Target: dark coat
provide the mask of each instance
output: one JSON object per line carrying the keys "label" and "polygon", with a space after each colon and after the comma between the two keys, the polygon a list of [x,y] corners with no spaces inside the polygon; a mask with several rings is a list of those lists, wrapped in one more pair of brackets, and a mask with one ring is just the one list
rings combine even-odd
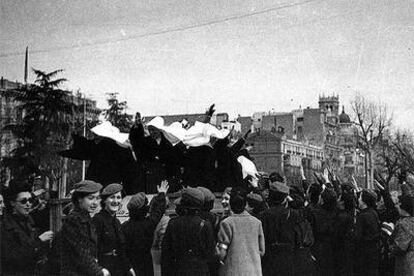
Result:
{"label": "dark coat", "polygon": [[171,276],[180,275],[187,276],[210,275],[208,264],[212,257],[215,244],[214,234],[213,229],[209,221],[203,220],[199,215],[185,215],[171,219],[167,227],[165,235],[162,244],[162,256],[161,261],[162,275]]}
{"label": "dark coat", "polygon": [[316,258],[317,270],[316,275],[335,275],[335,259],[334,254],[335,232],[335,228],[336,210],[328,210],[320,206],[316,208],[312,210],[310,222],[312,226],[313,234],[315,239],[315,243],[312,247],[312,255]]}
{"label": "dark coat", "polygon": [[[121,224],[117,218],[109,213],[103,208],[99,213],[94,216],[92,220],[97,232],[98,244],[98,258],[99,264],[109,270],[112,276],[125,275],[131,267],[126,256],[125,247],[125,238],[121,228]],[[107,254],[111,252],[116,252],[115,257]]]}
{"label": "dark coat", "polygon": [[184,157],[184,184],[191,187],[199,187],[197,186],[205,187],[215,192],[214,188],[217,187],[216,168],[216,152],[214,148],[208,145],[197,147],[191,147],[186,150]]}
{"label": "dark coat", "polygon": [[356,275],[378,275],[379,264],[379,260],[380,229],[380,223],[377,212],[371,208],[366,208],[357,215],[355,229],[355,269]]}
{"label": "dark coat", "polygon": [[34,226],[33,222],[30,216],[26,217],[8,214],[6,213],[4,216],[1,229],[1,241],[2,275],[33,275],[35,270],[36,263],[40,258],[44,252],[45,246],[38,238]]}
{"label": "dark coat", "polygon": [[139,170],[139,165],[134,159],[131,149],[119,146],[114,140],[107,138],[103,138],[97,143],[93,140],[89,140],[84,137],[76,135],[73,135],[73,145],[71,149],[60,152],[60,155],[64,157],[80,160],[91,160],[86,173],[86,179],[92,180],[105,186],[112,183],[122,183],[125,194],[133,194],[140,191],[143,191],[143,187],[140,186],[141,184],[142,171]]}
{"label": "dark coat", "polygon": [[261,214],[260,219],[262,223],[265,240],[265,244],[266,252],[262,260],[263,275],[294,275],[294,251],[298,238],[298,237],[295,231],[297,220],[298,222],[297,213],[282,205],[275,205]]}
{"label": "dark coat", "polygon": [[166,203],[165,194],[162,193],[153,198],[151,205],[150,215],[146,217],[146,211],[139,214],[130,213],[130,219],[122,225],[122,230],[125,236],[126,252],[128,259],[135,271],[136,275],[153,275],[153,266],[151,253],[151,249],[154,237],[154,231],[165,211],[166,207]]}
{"label": "dark coat", "polygon": [[345,210],[339,210],[337,214],[334,226],[335,232],[335,240],[334,245],[336,274],[337,275],[349,276],[353,275],[354,267],[353,261],[355,244],[354,245],[355,216],[353,213]]}
{"label": "dark coat", "polygon": [[234,187],[242,185],[242,173],[241,166],[237,160],[237,155],[245,143],[245,139],[241,138],[235,143],[231,146],[229,146],[229,137],[224,139],[218,140],[214,146],[216,152],[217,162],[216,174],[217,180],[217,186],[212,190],[221,192],[227,187]]}
{"label": "dark coat", "polygon": [[97,257],[97,236],[96,231],[89,213],[83,210],[75,209],[66,219],[61,229],[56,236],[49,257],[50,264],[49,273],[52,275],[84,276],[88,275],[93,276],[102,274],[102,267],[98,264]]}
{"label": "dark coat", "polygon": [[129,138],[130,141],[138,161],[144,170],[145,192],[148,193],[156,193],[156,186],[163,180],[168,179],[171,190],[169,191],[174,191],[178,189],[180,174],[180,167],[182,166],[183,152],[185,149],[184,145],[180,143],[174,146],[168,141],[161,132],[161,142],[158,144],[151,136],[145,136],[144,128],[142,124],[138,124],[133,126],[130,131]]}

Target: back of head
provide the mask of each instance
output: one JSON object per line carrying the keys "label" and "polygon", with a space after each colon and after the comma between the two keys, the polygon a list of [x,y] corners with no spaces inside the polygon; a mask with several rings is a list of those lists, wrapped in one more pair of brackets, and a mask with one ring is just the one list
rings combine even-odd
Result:
{"label": "back of head", "polygon": [[201,208],[205,211],[208,211],[212,210],[214,206],[215,196],[208,188],[202,187],[197,187],[203,194],[204,198],[203,199],[203,208]]}
{"label": "back of head", "polygon": [[322,207],[327,210],[331,211],[335,209],[337,201],[337,197],[335,191],[332,189],[327,188],[321,193],[321,197],[323,201]]}
{"label": "back of head", "polygon": [[316,184],[311,184],[309,187],[308,191],[309,195],[309,199],[311,203],[316,204],[317,204],[319,200],[319,196],[321,195],[322,191],[322,187],[320,185]]}
{"label": "back of head", "polygon": [[233,212],[237,214],[238,214],[242,213],[245,209],[246,203],[246,192],[243,188],[239,187],[236,187],[232,189],[230,197],[230,207]]}
{"label": "back of head", "polygon": [[272,172],[269,176],[269,180],[271,183],[274,182],[284,182],[284,178],[277,172]]}
{"label": "back of head", "polygon": [[372,192],[367,190],[363,190],[361,193],[361,198],[364,203],[369,207],[375,209],[376,207],[377,197],[375,192]]}
{"label": "back of head", "polygon": [[344,207],[346,211],[351,211],[355,209],[357,204],[356,203],[355,197],[352,193],[346,192],[348,193],[342,193],[341,198],[342,199],[344,203]]}

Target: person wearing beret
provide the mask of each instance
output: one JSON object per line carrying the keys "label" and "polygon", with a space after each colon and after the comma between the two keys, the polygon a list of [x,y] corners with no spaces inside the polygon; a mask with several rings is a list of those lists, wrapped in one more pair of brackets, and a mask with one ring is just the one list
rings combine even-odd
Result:
{"label": "person wearing beret", "polygon": [[122,197],[121,193],[123,188],[121,184],[114,183],[108,185],[102,190],[101,197],[101,211],[92,218],[92,220],[97,232],[98,244],[98,260],[99,264],[108,269],[112,276],[136,275],[128,261],[125,250],[125,238],[121,228],[121,222],[117,219],[116,214],[121,205]]}
{"label": "person wearing beret", "polygon": [[294,252],[296,241],[300,238],[296,232],[298,219],[297,217],[297,213],[292,211],[288,206],[289,194],[289,188],[284,182],[274,181],[269,186],[269,209],[266,210],[259,216],[262,223],[265,240],[265,245],[266,251],[262,261],[262,269],[263,275],[294,275]]}
{"label": "person wearing beret", "polygon": [[162,275],[169,276],[178,275],[199,276],[210,275],[208,264],[212,257],[214,252],[215,241],[213,228],[210,222],[201,218],[199,214],[204,202],[204,197],[202,192],[196,188],[191,187],[183,189],[180,202],[182,215],[171,219],[168,224],[164,238],[162,242],[162,248],[161,265]]}
{"label": "person wearing beret", "polygon": [[34,275],[37,262],[45,255],[48,243],[53,239],[53,231],[47,231],[39,235],[34,228],[34,223],[29,213],[31,211],[33,200],[29,188],[16,182],[16,186],[8,189],[5,194],[5,198],[6,208],[1,226],[1,258],[2,268],[1,275]]}
{"label": "person wearing beret", "polygon": [[355,271],[356,275],[378,275],[379,271],[380,245],[380,237],[381,231],[379,217],[376,210],[377,195],[372,191],[363,189],[358,200],[359,212],[356,218],[355,229],[355,242],[356,246],[355,257]]}
{"label": "person wearing beret", "polygon": [[55,242],[49,255],[49,269],[48,271],[50,275],[91,276],[110,276],[109,271],[98,263],[97,257],[97,245],[98,241],[96,231],[91,217],[98,207],[99,203],[100,192],[102,185],[93,181],[85,180],[75,184],[72,200],[74,208],[65,220],[61,229],[57,234]]}
{"label": "person wearing beret", "polygon": [[154,275],[153,268],[153,263],[151,253],[151,249],[154,236],[154,230],[165,212],[166,206],[166,196],[169,186],[167,181],[162,181],[160,185],[157,185],[158,195],[153,198],[149,205],[145,193],[141,192],[132,196],[127,205],[130,219],[122,225],[122,230],[125,236],[126,252],[127,257],[137,275]]}

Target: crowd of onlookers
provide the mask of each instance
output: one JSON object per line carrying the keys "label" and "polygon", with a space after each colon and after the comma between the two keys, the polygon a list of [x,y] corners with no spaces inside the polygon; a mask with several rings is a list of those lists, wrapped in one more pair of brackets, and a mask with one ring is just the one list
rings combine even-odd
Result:
{"label": "crowd of onlookers", "polygon": [[258,187],[245,188],[240,187],[226,188],[222,195],[220,209],[215,206],[216,196],[206,187],[188,187],[181,190],[178,197],[170,201],[167,195],[169,186],[167,181],[161,182],[157,189],[157,195],[149,202],[146,194],[142,192],[132,195],[127,204],[129,219],[121,225],[116,215],[123,199],[123,186],[115,183],[105,186],[90,180],[81,181],[75,185],[72,195],[71,210],[65,218],[61,229],[56,234],[48,230],[48,214],[47,193],[42,190],[33,191],[22,183],[9,188],[0,199],[1,231],[1,263],[2,275],[270,275],[414,275],[414,183],[406,182],[402,184],[402,194],[391,192],[377,175],[375,190],[360,189],[355,181],[342,183],[327,170],[322,174],[316,176],[314,181],[307,181],[302,170],[302,183],[287,185],[285,179],[277,173],[261,177]]}

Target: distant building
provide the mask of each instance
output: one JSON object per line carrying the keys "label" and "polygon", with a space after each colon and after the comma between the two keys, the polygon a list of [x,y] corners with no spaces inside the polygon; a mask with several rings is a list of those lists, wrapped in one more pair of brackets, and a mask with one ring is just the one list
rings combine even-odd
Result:
{"label": "distant building", "polygon": [[306,144],[295,140],[288,139],[284,133],[279,131],[273,131],[263,130],[254,133],[249,136],[246,142],[247,146],[252,146],[251,155],[254,159],[255,164],[259,171],[264,171],[269,173],[274,172],[280,173],[289,177],[291,176],[298,175],[300,166],[302,163],[308,174],[321,169],[324,158],[324,149],[323,147]]}
{"label": "distant building", "polygon": [[[312,165],[312,169],[317,168],[322,159],[326,163],[334,170],[341,175],[346,176],[362,174],[364,166],[363,156],[357,146],[357,141],[358,133],[357,129],[343,109],[341,114],[339,114],[339,97],[334,95],[332,96],[319,96],[318,108],[302,108],[288,112],[255,112],[252,117],[252,130],[262,136],[259,140],[262,148],[258,150],[255,154],[259,154],[261,167],[268,169],[281,169],[280,164],[269,165],[275,158],[263,153],[263,144],[266,139],[275,140],[275,137],[269,138],[264,132],[277,136],[275,133],[283,133],[283,138],[279,137],[284,144],[289,145],[294,145],[295,148],[308,148],[313,147],[319,157],[317,162]],[[301,166],[297,161],[302,158],[300,154],[295,156],[290,160],[295,162],[290,162],[291,166]],[[247,127],[242,124],[242,129]],[[288,154],[282,151],[286,157]],[[261,159],[269,158],[265,161]],[[304,164],[309,161],[304,160]]]}

